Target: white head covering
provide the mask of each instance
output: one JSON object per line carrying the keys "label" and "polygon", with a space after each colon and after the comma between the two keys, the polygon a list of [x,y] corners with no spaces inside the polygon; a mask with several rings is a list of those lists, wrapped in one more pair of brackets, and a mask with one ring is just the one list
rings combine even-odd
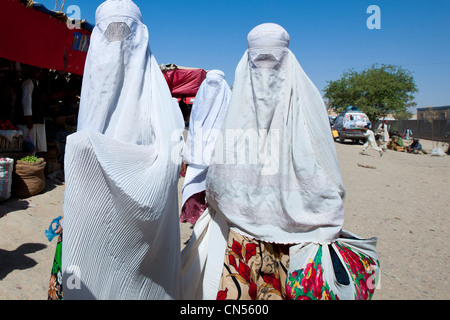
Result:
{"label": "white head covering", "polygon": [[195,98],[190,117],[189,125],[189,129],[183,156],[184,161],[190,164],[202,165],[207,166],[209,165],[213,149],[227,110],[231,95],[231,91],[225,79],[225,74],[219,70],[210,70],[207,74],[205,79],[200,86]]}
{"label": "white head covering", "polygon": [[[78,120],[78,132],[87,128],[121,141],[137,144],[148,145],[152,143],[155,135],[153,126],[149,125],[151,121],[150,105],[160,103],[158,94],[152,94],[152,91],[168,90],[158,73],[159,69],[148,45],[148,31],[142,20],[139,8],[130,0],[109,0],[100,5],[96,12],[96,26],[92,33],[90,46],[85,67]],[[167,98],[167,94],[162,95]]]}
{"label": "white head covering", "polygon": [[189,128],[183,155],[183,160],[189,164],[186,174],[185,181],[183,188],[183,204],[188,198],[194,194],[205,190],[205,185],[206,171],[210,163],[212,153],[214,149],[217,137],[220,133],[220,129],[226,114],[231,96],[231,91],[228,84],[225,79],[225,74],[219,70],[211,70],[207,74],[196,95],[190,116]]}
{"label": "white head covering", "polygon": [[179,148],[183,140],[178,109],[176,110],[167,84],[149,47],[147,27],[143,24],[139,8],[131,0],[108,0],[98,7],[84,74],[80,106],[78,132],[68,137],[65,162],[66,186],[64,213],[63,272],[66,280],[76,275],[79,280],[80,287],[73,290],[66,286],[64,290],[64,299],[177,299],[179,294],[180,248],[177,190],[181,152]]}
{"label": "white head covering", "polygon": [[280,243],[300,243],[305,241],[328,242],[334,240],[342,226],[344,217],[343,200],[345,193],[325,106],[320,93],[304,72],[289,48],[289,35],[280,25],[269,23],[256,26],[248,35],[248,49],[237,66],[232,98],[222,127],[221,138],[217,140],[213,161],[210,165],[206,182],[207,200],[211,209],[225,217],[233,229],[245,235],[265,241]]}

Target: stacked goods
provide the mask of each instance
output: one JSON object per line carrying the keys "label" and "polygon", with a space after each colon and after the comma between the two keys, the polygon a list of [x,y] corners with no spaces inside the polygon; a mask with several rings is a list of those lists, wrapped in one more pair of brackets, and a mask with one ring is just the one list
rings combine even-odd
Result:
{"label": "stacked goods", "polygon": [[402,137],[392,136],[387,147],[389,149],[397,151],[405,151],[405,148]]}
{"label": "stacked goods", "polygon": [[13,124],[10,120],[6,120],[0,119],[0,130],[20,130],[17,126],[13,125]]}
{"label": "stacked goods", "polygon": [[17,126],[13,125],[11,121],[10,120],[6,120],[0,119],[0,130],[19,130],[19,128]]}
{"label": "stacked goods", "polygon": [[14,171],[12,188],[13,192],[17,197],[24,198],[32,196],[37,194],[44,190],[45,186],[45,176],[44,172],[46,163],[43,158],[38,158],[34,156],[28,156],[18,160],[17,160]]}
{"label": "stacked goods", "polygon": [[0,158],[0,201],[4,201],[10,198],[11,194],[12,177],[14,165],[14,160],[9,158]]}
{"label": "stacked goods", "polygon": [[3,157],[13,157],[22,151],[22,133],[18,127],[12,124],[11,120],[4,120],[0,119],[0,152]]}

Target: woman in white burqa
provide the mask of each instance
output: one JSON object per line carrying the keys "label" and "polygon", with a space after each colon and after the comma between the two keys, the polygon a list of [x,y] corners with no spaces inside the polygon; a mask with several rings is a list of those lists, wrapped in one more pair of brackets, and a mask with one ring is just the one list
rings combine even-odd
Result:
{"label": "woman in white burqa", "polygon": [[92,34],[83,80],[77,132],[67,138],[65,165],[66,189],[64,199],[64,237],[62,259],[64,299],[179,299],[180,263],[180,245],[177,186],[182,152],[178,147],[183,138],[179,122],[179,110],[173,109],[173,101],[169,89],[149,46],[148,31],[143,23],[140,9],[131,0],[108,0],[99,6],[96,12],[96,25]]}
{"label": "woman in white burqa", "polygon": [[[373,291],[363,289],[359,277],[370,277],[378,265],[374,239],[360,239],[343,230],[345,192],[325,106],[320,93],[302,69],[289,47],[289,35],[280,25],[269,23],[256,26],[248,35],[248,48],[237,66],[231,101],[214,152],[206,180],[206,197],[208,207],[196,223],[192,237],[182,253],[182,299],[275,299],[370,298]],[[363,258],[370,270],[357,269],[361,274],[352,272],[355,262],[361,263]],[[362,255],[355,258],[355,252]]]}
{"label": "woman in white burqa", "polygon": [[182,190],[182,206],[180,218],[180,222],[190,222],[193,226],[207,206],[205,199],[205,182],[214,146],[226,113],[231,96],[231,91],[225,78],[225,74],[219,70],[211,70],[207,74],[196,95],[190,116],[189,128],[183,154],[184,165],[187,165],[186,174]]}

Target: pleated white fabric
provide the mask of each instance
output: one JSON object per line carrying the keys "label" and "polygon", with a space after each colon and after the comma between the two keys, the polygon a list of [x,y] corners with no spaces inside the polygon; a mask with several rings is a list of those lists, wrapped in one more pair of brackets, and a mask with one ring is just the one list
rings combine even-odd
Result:
{"label": "pleated white fabric", "polygon": [[187,169],[182,192],[182,205],[192,195],[205,190],[205,182],[207,171],[215,145],[216,140],[221,128],[231,97],[231,90],[225,78],[225,74],[219,70],[211,70],[207,74],[205,79],[200,86],[195,98],[190,117],[189,128],[183,153],[183,160],[190,165]]}
{"label": "pleated white fabric", "polygon": [[335,239],[342,227],[344,219],[343,200],[345,193],[325,105],[318,90],[304,72],[293,53],[288,49],[289,35],[281,26],[269,23],[257,26],[248,35],[248,49],[237,66],[232,98],[222,128],[223,142],[216,145],[214,157],[209,169],[206,184],[207,201],[216,212],[224,215],[232,227],[242,234],[264,241],[279,243],[300,243],[304,241],[329,242]]}
{"label": "pleated white fabric", "polygon": [[182,277],[181,284],[181,299],[186,300],[212,300],[216,299],[219,285],[221,273],[223,269],[224,256],[227,244],[227,238],[229,230],[229,225],[223,215],[216,214],[212,208],[207,208],[199,218],[194,226],[191,238],[181,254],[182,267],[181,270]]}
{"label": "pleated white fabric", "polygon": [[275,243],[296,244],[307,242],[322,243],[331,243],[337,238],[344,221],[343,201],[345,197],[345,190],[332,137],[325,105],[318,90],[304,72],[294,55],[288,48],[290,39],[288,33],[279,25],[268,23],[256,27],[248,34],[248,49],[237,66],[231,101],[221,129],[221,139],[217,139],[215,149],[206,180],[206,198],[209,206],[199,221],[203,222],[195,226],[192,239],[182,253],[182,275],[191,275],[199,273],[199,277],[184,276],[182,283],[182,299],[215,299],[222,270],[227,239],[229,229],[258,240]]}
{"label": "pleated white fabric", "polygon": [[178,299],[180,290],[180,243],[177,188],[183,140],[179,111],[175,108],[169,89],[149,46],[147,27],[143,24],[139,8],[131,0],[108,0],[98,7],[96,14],[96,25],[93,31],[84,74],[80,107],[78,130],[67,138],[65,162],[66,189],[64,199],[64,219],[62,261],[65,299]]}

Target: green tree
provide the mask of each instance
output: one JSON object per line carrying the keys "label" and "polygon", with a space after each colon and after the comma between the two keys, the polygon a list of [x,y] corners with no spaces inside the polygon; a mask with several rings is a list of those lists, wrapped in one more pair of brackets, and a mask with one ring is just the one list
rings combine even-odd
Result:
{"label": "green tree", "polygon": [[374,64],[368,69],[358,72],[354,70],[345,71],[340,79],[333,81],[327,81],[328,85],[324,89],[325,93],[324,98],[328,99],[327,105],[338,113],[343,111],[349,106],[356,106],[362,111],[366,113],[372,123],[381,118],[391,114],[403,114],[408,112],[408,108],[415,106],[414,95],[418,90],[411,72],[398,66],[388,65],[380,65]]}

